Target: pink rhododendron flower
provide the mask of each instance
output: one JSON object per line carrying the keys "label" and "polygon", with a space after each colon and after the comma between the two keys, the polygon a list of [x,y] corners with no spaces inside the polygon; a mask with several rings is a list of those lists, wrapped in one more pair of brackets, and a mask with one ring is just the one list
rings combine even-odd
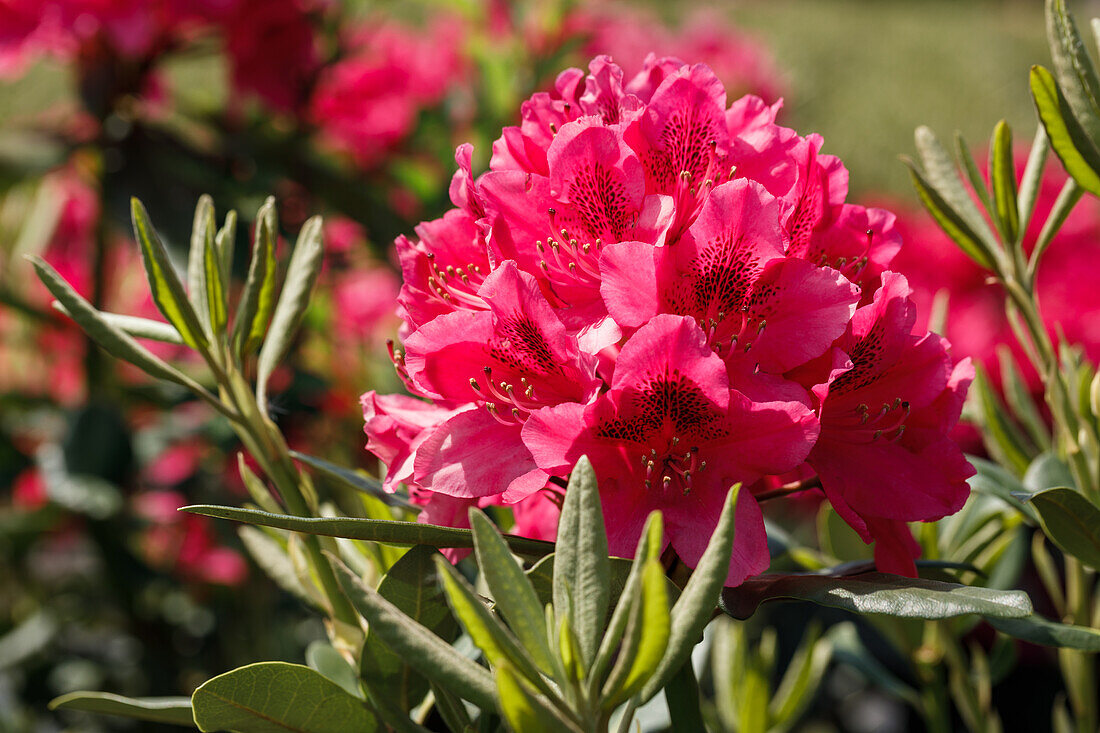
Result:
{"label": "pink rhododendron flower", "polygon": [[[497,503],[513,506],[519,532],[542,532],[533,518],[550,507],[579,456],[589,456],[599,483],[612,553],[631,555],[649,510],[664,512],[670,545],[689,566],[697,563],[732,484],[772,485],[792,474],[811,480],[816,470],[839,512],[876,546],[882,567],[912,574],[912,541],[904,522],[936,518],[956,509],[966,497],[969,466],[945,435],[955,423],[970,376],[966,363],[952,369],[943,340],[913,330],[915,317],[903,280],[886,269],[900,245],[892,214],[846,203],[848,173],[816,136],[803,137],[774,123],[778,108],[750,95],[729,103],[723,86],[710,68],[652,56],[632,79],[605,56],[559,75],[552,92],[537,93],[522,105],[519,122],[494,143],[488,172],[474,177],[469,146],[459,147],[450,193],[455,208],[395,244],[405,280],[399,297],[404,350],[392,349],[394,365],[413,397],[364,395],[368,448],[387,465],[386,489],[404,484],[424,509],[420,521],[462,525],[469,506]],[[750,488],[739,500],[737,541],[726,579],[732,585],[766,569],[769,557],[762,515]],[[913,490],[913,475],[921,470],[934,474],[930,485]],[[870,413],[872,403],[890,407],[881,415]]]}
{"label": "pink rhododendron flower", "polygon": [[814,388],[821,401],[821,434],[807,462],[819,475],[825,494],[839,514],[867,541],[876,538],[876,561],[881,569],[915,576],[913,561],[919,551],[903,521],[932,521],[959,510],[970,492],[965,480],[975,473],[958,446],[946,436],[959,418],[965,392],[975,373],[967,358],[952,368],[945,340],[932,333],[913,333],[916,312],[904,277],[890,272],[871,304],[858,310],[834,353],[834,369],[827,383]]}
{"label": "pink rhododendron flower", "polygon": [[376,164],[382,155],[403,139],[413,128],[420,110],[441,100],[448,86],[463,70],[459,49],[461,28],[451,19],[440,18],[424,29],[404,27],[392,22],[365,24],[344,41],[349,54],[323,70],[310,102],[310,117],[321,131],[322,137],[333,147],[351,154],[361,167]]}

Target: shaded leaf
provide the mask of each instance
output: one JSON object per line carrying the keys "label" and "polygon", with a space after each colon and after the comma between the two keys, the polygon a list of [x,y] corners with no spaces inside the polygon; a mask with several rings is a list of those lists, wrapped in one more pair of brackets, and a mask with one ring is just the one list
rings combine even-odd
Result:
{"label": "shaded leaf", "polygon": [[996,242],[995,236],[959,176],[953,161],[932,130],[926,126],[920,126],[915,130],[914,139],[923,167],[925,177],[930,185],[956,214],[964,221],[987,252],[991,252]]}
{"label": "shaded leaf", "polygon": [[[183,341],[178,332],[169,323],[144,318],[98,311],[99,316],[108,324],[136,338],[142,338],[171,344],[182,345]],[[69,317],[74,317],[58,299],[51,303],[56,310]]]}
{"label": "shaded leaf", "polygon": [[243,733],[257,733],[294,731],[304,733],[335,733],[352,730],[368,733],[379,729],[377,720],[362,702],[322,675],[306,666],[280,662],[261,662],[242,667],[212,678],[197,688],[192,696],[195,721],[201,731],[233,730]]}
{"label": "shaded leaf", "polygon": [[984,269],[991,270],[994,266],[994,258],[985,243],[980,240],[979,236],[951,207],[933,187],[910,159],[903,157],[902,160],[909,169],[912,182],[923,205],[941,228],[960,248],[967,256]]}
{"label": "shaded leaf", "polygon": [[744,619],[750,617],[761,603],[779,599],[802,600],[859,613],[882,614],[906,618],[943,619],[970,613],[1002,617],[1023,617],[1033,612],[1030,600],[1024,591],[1004,591],[917,578],[911,578],[883,573],[868,573],[844,576],[813,574],[765,575],[750,578],[740,586],[722,590],[722,605],[724,611],[735,618]]}
{"label": "shaded leaf", "polygon": [[[438,578],[434,560],[439,554],[432,548],[421,546],[411,549],[394,564],[380,582],[377,593],[401,612],[447,643],[452,642],[457,633],[457,625],[448,609]],[[407,712],[422,700],[429,688],[428,681],[396,653],[376,634],[368,630],[360,660],[360,675],[370,691],[372,700],[384,698]]]}
{"label": "shaded leaf", "polygon": [[703,731],[707,730],[701,711],[699,686],[690,660],[670,679],[665,691],[672,730],[679,731]]}
{"label": "shaded leaf", "polygon": [[1036,644],[1058,647],[1076,649],[1089,652],[1100,652],[1100,631],[1088,627],[1052,622],[1035,614],[1022,618],[988,618],[989,623],[995,628],[1009,636]]}
{"label": "shaded leaf", "polygon": [[1050,148],[1050,144],[1044,128],[1042,124],[1037,126],[1035,137],[1032,144],[1019,188],[1018,199],[1018,209],[1020,217],[1020,231],[1027,231],[1036,203],[1044,169]]}
{"label": "shaded leaf", "polygon": [[191,700],[186,697],[163,697],[131,698],[104,692],[77,691],[55,698],[49,704],[49,710],[75,710],[92,713],[119,716],[144,721],[195,728],[196,724],[192,714]]}
{"label": "shaded leaf", "polygon": [[660,562],[653,556],[644,561],[639,598],[633,599],[620,653],[604,687],[604,707],[613,707],[638,692],[658,667],[667,649],[671,623],[666,579]]}
{"label": "shaded leaf", "polygon": [[376,591],[368,587],[339,561],[333,558],[332,565],[340,585],[356,610],[368,621],[371,634],[375,634],[407,663],[426,677],[484,709],[492,709],[495,705],[493,678],[485,669],[464,656],[425,627],[407,616],[396,606],[385,599]]}
{"label": "shaded leaf", "polygon": [[308,666],[338,685],[348,693],[359,698],[363,697],[355,670],[348,662],[327,640],[315,640],[306,648],[305,657]]}
{"label": "shaded leaf", "polygon": [[1035,507],[1047,536],[1061,549],[1094,569],[1100,569],[1100,509],[1082,495],[1068,488],[1052,488],[1033,495],[1029,501]]}
{"label": "shaded leaf", "polygon": [[309,466],[326,477],[345,486],[357,491],[369,494],[390,506],[398,506],[404,508],[416,508],[402,497],[385,491],[379,481],[356,470],[349,469],[318,457],[291,450],[290,454],[293,458]]}
{"label": "shaded leaf", "polygon": [[[400,545],[424,545],[435,547],[473,548],[473,539],[470,530],[411,522],[352,518],[310,518],[271,513],[258,510],[211,505],[192,505],[179,509],[191,513],[316,535],[338,537]],[[554,551],[553,543],[505,534],[505,539],[512,551],[524,556],[541,557]]]}
{"label": "shaded leaf", "polygon": [[1100,80],[1072,18],[1067,12],[1064,0],[1047,0],[1045,8],[1048,42],[1058,82],[1072,112],[1094,145],[1100,144],[1100,86]]}

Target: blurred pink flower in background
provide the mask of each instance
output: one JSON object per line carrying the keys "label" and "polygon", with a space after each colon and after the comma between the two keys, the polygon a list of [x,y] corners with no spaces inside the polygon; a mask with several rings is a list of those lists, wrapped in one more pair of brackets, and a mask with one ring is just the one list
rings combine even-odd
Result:
{"label": "blurred pink flower in background", "polygon": [[223,585],[235,585],[244,581],[248,574],[248,564],[238,552],[219,545],[209,518],[178,512],[178,508],[189,503],[184,495],[174,491],[155,490],[142,492],[134,498],[134,513],[151,524],[141,532],[138,543],[142,557],[153,567],[176,573],[186,580]]}
{"label": "blurred pink flower in background", "polygon": [[411,133],[421,109],[439,103],[450,84],[463,73],[464,62],[460,53],[463,31],[458,19],[438,15],[424,29],[402,25],[394,21],[365,22],[342,39],[345,55],[322,71],[310,103],[309,117],[329,146],[352,156],[360,166],[369,167],[378,163],[384,154]]}

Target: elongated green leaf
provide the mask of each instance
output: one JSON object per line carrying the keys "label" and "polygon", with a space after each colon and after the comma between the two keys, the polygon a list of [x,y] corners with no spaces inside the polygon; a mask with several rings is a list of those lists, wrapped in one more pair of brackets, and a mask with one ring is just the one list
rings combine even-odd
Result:
{"label": "elongated green leaf", "polygon": [[504,664],[514,665],[526,679],[534,682],[540,679],[534,662],[511,633],[497,617],[492,614],[470,585],[443,557],[436,557],[437,572],[442,580],[448,603],[455,615],[475,644],[494,668]]}
{"label": "elongated green leaf", "polygon": [[1094,569],[1100,569],[1100,510],[1082,495],[1068,488],[1052,488],[1034,495],[1030,499],[1030,503],[1035,507],[1047,536],[1061,549]]}
{"label": "elongated green leaf", "polygon": [[[316,535],[372,541],[398,545],[427,545],[433,547],[473,548],[473,540],[470,530],[409,522],[351,518],[309,518],[269,513],[260,510],[209,505],[195,505],[180,508],[191,513]],[[554,549],[553,543],[508,535],[504,538],[515,553],[526,556],[539,557],[552,553]]]}
{"label": "elongated green leaf", "polygon": [[375,634],[412,667],[424,676],[484,709],[490,709],[495,706],[493,677],[485,669],[464,656],[425,627],[410,618],[376,591],[363,584],[346,566],[333,558],[332,563],[338,581],[354,607],[368,621],[371,634]]}
{"label": "elongated green leaf", "polygon": [[735,515],[741,485],[737,484],[730,491],[716,527],[701,558],[671,612],[671,630],[666,651],[660,663],[639,694],[642,702],[652,698],[688,660],[692,650],[701,637],[704,628],[709,622],[728,574],[735,534]]}
{"label": "elongated green leaf", "polygon": [[[617,601],[590,672],[593,694],[603,682],[603,676],[610,664],[613,655],[626,629],[635,601],[641,592],[642,574],[647,561],[658,559],[663,548],[663,519],[660,511],[654,511],[649,514],[636,550],[634,561],[630,565],[621,590],[612,588],[612,595]],[[616,569],[621,561],[615,557],[611,563],[612,584],[621,573]],[[550,556],[539,562],[540,565],[554,556]],[[537,565],[528,572],[534,575]]]}
{"label": "elongated green leaf", "polygon": [[260,567],[279,587],[304,601],[312,607],[319,608],[316,591],[312,594],[305,588],[294,567],[288,548],[262,530],[249,526],[243,526],[238,529],[238,534],[246,549]]}
{"label": "elongated green leaf", "polygon": [[973,385],[973,392],[980,411],[983,430],[983,442],[994,457],[1020,475],[1025,472],[1030,462],[1030,455],[1034,455],[1034,447],[1029,445],[1027,439],[1010,417],[1000,398],[990,384],[984,370],[978,367]]}
{"label": "elongated green leaf", "polygon": [[495,602],[496,607],[540,669],[547,674],[551,673],[553,662],[548,642],[544,611],[533,587],[519,564],[515,561],[509,548],[496,528],[484,513],[476,509],[470,509],[470,520],[479,567]]}
{"label": "elongated green leaf", "polygon": [[656,558],[651,557],[644,562],[639,598],[633,602],[620,654],[604,687],[604,706],[610,709],[637,693],[658,667],[666,651],[670,634],[671,624],[667,583],[662,566]]}
{"label": "elongated green leaf", "polygon": [[1025,428],[1032,442],[1038,447],[1044,450],[1049,449],[1051,440],[1050,432],[1032,396],[1029,388],[1022,378],[1014,356],[1006,344],[998,344],[996,351],[998,357],[1003,388],[1006,400],[1012,412]]}
{"label": "elongated green leaf", "polygon": [[795,723],[812,699],[817,688],[832,657],[832,639],[821,639],[820,628],[815,624],[805,634],[802,641],[791,660],[776,691],[769,704],[770,718],[779,724],[791,725]]}
{"label": "elongated green leaf", "polygon": [[1018,639],[1041,645],[1075,649],[1090,652],[1100,652],[1100,631],[1084,626],[1057,623],[1035,615],[1022,618],[988,618],[989,623],[1001,632]]}
{"label": "elongated green leaf", "polygon": [[215,239],[216,248],[219,256],[222,280],[227,288],[231,280],[233,259],[236,241],[237,219],[237,214],[236,210],[230,210],[226,215],[222,228],[218,232]]}
{"label": "elongated green leaf", "polygon": [[269,197],[257,214],[251,258],[247,277],[234,320],[233,333],[234,348],[242,358],[258,349],[267,330],[275,305],[275,292],[277,280],[277,266],[275,246],[277,233],[274,199]]}
{"label": "elongated green leaf", "polygon": [[1046,0],[1046,16],[1048,41],[1058,82],[1073,114],[1094,145],[1100,146],[1100,80],[1073,20],[1066,9],[1064,0]]}
{"label": "elongated green leaf", "polygon": [[973,190],[977,195],[983,206],[988,210],[992,210],[992,204],[988,188],[964,138],[960,132],[956,132],[955,139],[957,156]]}
{"label": "elongated green leaf", "polygon": [[196,724],[192,714],[191,700],[186,697],[169,697],[131,698],[104,692],[89,692],[81,691],[63,695],[52,700],[49,704],[49,710],[75,710],[99,714],[114,715],[138,720],[196,728]]}
{"label": "elongated green leaf", "polygon": [[745,619],[752,615],[761,603],[781,599],[803,600],[860,613],[892,615],[905,618],[942,619],[972,613],[993,617],[1020,618],[1033,612],[1030,600],[1024,591],[1004,591],[917,578],[910,578],[882,573],[840,576],[817,574],[764,575],[749,579],[740,586],[722,591],[722,609],[734,618]]}
{"label": "elongated green leaf", "polygon": [[672,731],[707,731],[700,705],[700,694],[698,682],[691,664],[690,660],[671,678],[665,690]]}
{"label": "elongated green leaf", "polygon": [[124,331],[107,321],[100,312],[73,290],[55,270],[40,258],[31,256],[31,261],[40,279],[78,325],[98,344],[114,356],[136,366],[156,378],[182,385],[224,413],[230,414],[224,406],[196,381],[175,369],[143,347]]}
{"label": "elongated green leaf", "polygon": [[208,237],[212,247],[214,243],[214,204],[210,195],[204,194],[198,200],[193,219],[187,269],[187,290],[190,301],[204,327],[209,325],[209,314],[206,287],[205,261]]}
{"label": "elongated green leaf", "polygon": [[1081,187],[1095,195],[1100,195],[1100,152],[1088,138],[1078,122],[1073,116],[1068,104],[1049,71],[1040,66],[1032,66],[1029,82],[1036,108],[1052,147],[1067,172]]}
{"label": "elongated green leaf", "polygon": [[315,283],[321,271],[323,258],[322,221],[320,217],[312,217],[302,227],[289,263],[286,280],[273,314],[267,338],[260,350],[257,372],[257,398],[261,406],[266,405],[266,392],[268,379],[276,367],[289,351],[309,303]]}
{"label": "elongated green leaf", "polygon": [[165,317],[177,330],[187,345],[200,350],[205,349],[207,340],[196,314],[173,267],[168,255],[141,202],[134,198],[131,202],[131,213],[134,232],[141,248],[143,261],[154,302]]}
{"label": "elongated green leaf", "polygon": [[469,714],[461,700],[444,688],[432,682],[431,687],[436,703],[436,709],[446,724],[449,730],[460,733],[471,733],[475,730]]}
{"label": "elongated green leaf", "polygon": [[243,733],[284,733],[291,731],[306,733],[335,733],[352,730],[368,733],[379,729],[377,720],[362,702],[322,675],[306,666],[279,662],[261,662],[239,668],[210,679],[194,691],[192,698],[195,721],[201,731],[233,730]]}
{"label": "elongated green leaf", "polygon": [[1052,452],[1044,452],[1035,458],[1023,476],[1022,483],[1025,492],[1035,494],[1051,488],[1068,487],[1072,486],[1074,482],[1072,473],[1066,463]]}
{"label": "elongated green leaf", "polygon": [[209,227],[209,234],[205,239],[204,260],[203,258],[204,271],[203,276],[205,292],[206,310],[209,320],[210,333],[212,338],[221,335],[227,322],[227,284],[223,278],[223,262],[217,247],[212,212]]}
{"label": "elongated green leaf", "polygon": [[967,481],[973,491],[995,496],[1009,504],[1026,516],[1032,524],[1038,524],[1038,519],[1033,508],[1021,500],[1018,495],[1026,492],[1021,480],[999,465],[985,459],[968,455],[967,459],[975,468],[977,473]]}
{"label": "elongated green leaf", "polygon": [[326,460],[296,451],[290,451],[291,457],[307,465],[327,478],[357,491],[369,494],[390,506],[398,506],[404,508],[413,508],[415,507],[402,497],[385,491],[379,481],[361,472],[343,467]]}
{"label": "elongated green leaf", "polygon": [[989,164],[991,185],[993,189],[993,210],[1000,225],[1006,243],[1012,244],[1016,242],[1019,231],[1019,215],[1017,199],[1017,192],[1011,130],[1006,121],[1002,119],[995,127],[992,139]]}
{"label": "elongated green leaf", "polygon": [[923,205],[943,230],[960,248],[963,252],[981,267],[988,270],[994,269],[995,256],[964,219],[960,217],[932,186],[911,160],[903,156],[902,161],[909,169],[912,182]]}
{"label": "elongated green leaf", "polygon": [[[98,311],[99,317],[108,324],[135,338],[142,338],[171,344],[182,345],[183,341],[178,332],[170,324],[150,319]],[[51,303],[54,309],[73,319],[72,314],[58,299]]]}
{"label": "elongated green leaf", "polygon": [[569,481],[559,521],[554,568],[554,608],[558,618],[568,615],[575,631],[585,669],[591,668],[603,630],[609,605],[609,584],[610,574],[607,539],[596,475],[587,457],[582,456],[577,462]]}
{"label": "elongated green leaf", "polygon": [[[440,555],[432,548],[421,546],[411,549],[396,562],[379,584],[377,593],[407,617],[429,631],[445,643],[451,643],[457,634],[458,627],[447,606],[434,561]],[[404,711],[412,710],[422,699],[430,687],[427,679],[390,648],[385,641],[372,631],[368,631],[360,660],[360,675],[370,691],[372,700],[387,700]]]}
{"label": "elongated green leaf", "polygon": [[578,731],[575,725],[565,719],[541,696],[527,687],[517,673],[508,664],[498,666],[495,672],[500,708],[512,729],[518,733],[559,733],[563,731]]}
{"label": "elongated green leaf", "polygon": [[995,247],[996,239],[991,229],[958,175],[955,164],[934,133],[929,127],[921,126],[915,130],[915,144],[923,166],[925,178],[952,210],[958,214],[989,251]]}
{"label": "elongated green leaf", "polygon": [[1018,196],[1018,209],[1020,217],[1020,232],[1027,232],[1037,199],[1042,176],[1050,149],[1050,144],[1043,125],[1039,123],[1032,145],[1022,178]]}

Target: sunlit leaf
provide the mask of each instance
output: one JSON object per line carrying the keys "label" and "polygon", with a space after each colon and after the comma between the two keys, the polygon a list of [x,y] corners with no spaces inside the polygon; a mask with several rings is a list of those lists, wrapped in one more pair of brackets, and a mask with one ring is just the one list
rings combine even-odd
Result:
{"label": "sunlit leaf", "polygon": [[942,619],[972,613],[988,616],[1015,618],[1027,616],[1033,611],[1030,600],[1024,591],[1005,591],[881,573],[842,576],[818,574],[764,575],[751,578],[738,587],[726,588],[722,593],[722,608],[732,617],[742,619],[750,617],[761,603],[779,599],[802,600],[859,613],[891,615],[905,618]]}
{"label": "sunlit leaf", "polygon": [[[317,535],[379,542],[398,545],[425,545],[436,547],[473,548],[471,530],[403,521],[394,521],[354,518],[310,518],[271,513],[252,509],[207,505],[194,505],[180,508],[190,513]],[[533,557],[541,557],[554,551],[553,543],[505,534],[505,539],[511,549],[518,554]]]}
{"label": "sunlit leaf", "polygon": [[1095,195],[1100,195],[1100,153],[1073,116],[1068,104],[1050,72],[1041,66],[1033,66],[1030,73],[1030,87],[1037,110],[1053,149],[1067,172],[1081,187]]}
{"label": "sunlit leaf", "polygon": [[1001,120],[994,129],[990,153],[990,178],[993,191],[993,209],[1007,243],[1015,243],[1019,232],[1019,215],[1017,199],[1017,188],[1011,130],[1006,121]]}
{"label": "sunlit leaf", "polygon": [[558,618],[568,614],[576,634],[585,669],[591,666],[603,631],[610,600],[608,545],[596,475],[587,457],[581,456],[570,477],[558,526],[553,590],[554,608]]}

